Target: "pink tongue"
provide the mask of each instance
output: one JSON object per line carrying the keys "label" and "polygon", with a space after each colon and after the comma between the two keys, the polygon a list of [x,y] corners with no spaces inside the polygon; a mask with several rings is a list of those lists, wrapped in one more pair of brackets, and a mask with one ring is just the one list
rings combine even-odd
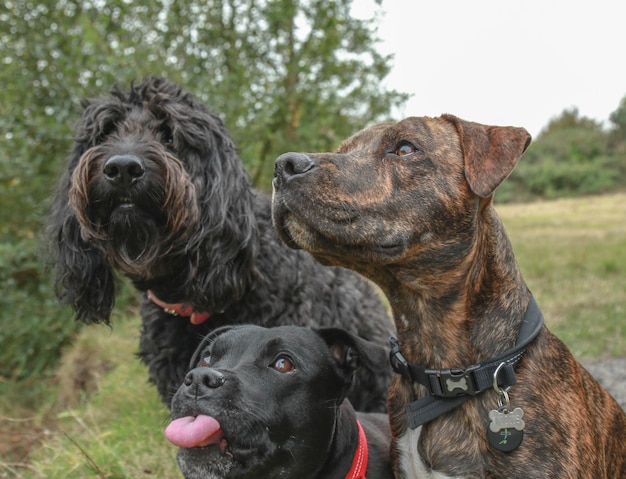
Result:
{"label": "pink tongue", "polygon": [[189,448],[218,443],[222,437],[220,424],[213,418],[205,415],[200,415],[196,417],[182,417],[171,422],[165,430],[165,435],[168,440],[179,447]]}

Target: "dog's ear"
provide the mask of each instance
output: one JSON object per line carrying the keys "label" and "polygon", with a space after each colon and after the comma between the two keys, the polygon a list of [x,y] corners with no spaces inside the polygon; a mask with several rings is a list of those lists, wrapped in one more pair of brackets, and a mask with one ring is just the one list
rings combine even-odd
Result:
{"label": "dog's ear", "polygon": [[197,182],[201,187],[195,190],[201,205],[195,231],[186,240],[186,251],[198,253],[188,255],[191,260],[189,282],[195,290],[191,292],[195,298],[204,300],[193,305],[205,311],[222,311],[242,297],[257,273],[255,265],[258,249],[257,219],[252,208],[255,201],[243,163],[237,154],[235,146],[222,120],[207,110],[206,106],[192,102],[193,109],[185,105],[191,99],[185,95],[183,106],[177,103],[169,104],[168,114],[176,120],[176,132],[181,138],[179,150],[180,157],[185,159],[185,166],[193,182]]}
{"label": "dog's ear", "polygon": [[69,180],[67,175],[62,181],[48,216],[46,261],[50,261],[55,278],[55,289],[58,299],[72,306],[76,314],[76,319],[87,323],[96,322],[103,322],[108,324],[115,297],[115,279],[111,269],[100,252],[82,238],[78,221],[68,205],[67,194]]}
{"label": "dog's ear", "polygon": [[483,198],[490,196],[495,190],[513,170],[521,156],[530,144],[531,136],[524,128],[510,127],[489,126],[463,120],[451,115],[443,115],[442,118],[453,123],[458,133],[464,158],[465,176],[472,191],[477,195]]}
{"label": "dog's ear", "polygon": [[339,366],[341,368],[351,373],[362,367],[366,367],[379,368],[380,361],[387,362],[387,351],[379,345],[368,341],[339,328],[323,328],[316,331],[326,343],[332,356]]}
{"label": "dog's ear", "polygon": [[[339,399],[347,397],[355,404],[361,404],[361,411],[380,411],[385,405],[384,398],[376,397],[371,397],[370,391],[389,388],[391,377],[378,374],[381,370],[381,364],[389,366],[389,351],[379,344],[368,341],[338,328],[325,328],[316,331],[327,344],[330,352],[343,376],[344,389]],[[356,369],[365,369],[369,372],[364,375],[355,375]]]}

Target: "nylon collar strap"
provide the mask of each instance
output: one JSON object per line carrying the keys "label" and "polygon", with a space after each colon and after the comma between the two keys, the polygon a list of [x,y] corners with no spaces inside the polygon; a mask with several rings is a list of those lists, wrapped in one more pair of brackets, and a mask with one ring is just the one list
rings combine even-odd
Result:
{"label": "nylon collar strap", "polygon": [[357,418],[356,423],[358,427],[358,443],[353,460],[350,470],[346,476],[346,479],[366,479],[365,475],[368,463],[368,446],[366,436],[360,421]]}
{"label": "nylon collar strap", "polygon": [[497,382],[498,387],[505,387],[517,384],[514,369],[521,359],[527,347],[538,335],[544,324],[543,316],[534,298],[532,296],[520,329],[515,346],[493,359],[467,368],[430,369],[408,362],[401,353],[396,338],[390,338],[391,347],[390,360],[393,370],[409,382],[416,382],[426,387],[431,393],[407,405],[407,414],[409,426],[414,429],[452,410],[469,399],[493,387],[495,370],[499,368]]}

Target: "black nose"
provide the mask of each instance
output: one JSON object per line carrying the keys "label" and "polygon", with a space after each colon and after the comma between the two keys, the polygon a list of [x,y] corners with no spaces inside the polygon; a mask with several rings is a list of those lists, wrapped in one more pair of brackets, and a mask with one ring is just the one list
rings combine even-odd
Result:
{"label": "black nose", "polygon": [[103,173],[106,179],[117,186],[124,187],[128,187],[129,186],[141,178],[145,174],[145,170],[143,164],[140,159],[133,155],[115,155],[108,159],[105,164],[103,169]]}
{"label": "black nose", "polygon": [[294,177],[306,174],[312,170],[317,166],[314,160],[304,153],[288,152],[279,156],[275,161],[274,175],[276,179],[287,181]]}
{"label": "black nose", "polygon": [[227,381],[224,375],[218,371],[210,368],[203,367],[201,368],[196,368],[190,371],[186,376],[183,383],[195,394],[200,395],[208,393],[211,390],[221,387]]}

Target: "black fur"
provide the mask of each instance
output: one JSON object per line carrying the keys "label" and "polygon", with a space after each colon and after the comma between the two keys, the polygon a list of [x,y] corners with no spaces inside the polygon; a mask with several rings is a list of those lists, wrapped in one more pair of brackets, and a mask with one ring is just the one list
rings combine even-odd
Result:
{"label": "black fur", "polygon": [[[269,196],[252,190],[242,163],[222,121],[181,88],[163,78],[151,77],[125,91],[114,87],[109,98],[83,102],[84,112],[77,126],[74,145],[51,208],[47,230],[53,252],[57,296],[72,305],[79,321],[108,323],[115,297],[115,271],[127,275],[142,294],[142,324],[139,354],[166,404],[183,380],[192,354],[202,337],[215,327],[232,324],[251,323],[266,326],[294,324],[316,327],[337,326],[384,345],[394,329],[377,291],[367,281],[346,269],[323,267],[305,252],[291,250],[279,241],[272,227]],[[391,373],[387,363],[362,372],[351,398],[358,410],[383,411]],[[212,312],[208,321],[195,327],[188,318],[174,317],[145,298],[149,288],[164,302],[192,304],[194,310]],[[140,171],[125,185],[114,183],[104,165],[115,156],[136,159]]]}

